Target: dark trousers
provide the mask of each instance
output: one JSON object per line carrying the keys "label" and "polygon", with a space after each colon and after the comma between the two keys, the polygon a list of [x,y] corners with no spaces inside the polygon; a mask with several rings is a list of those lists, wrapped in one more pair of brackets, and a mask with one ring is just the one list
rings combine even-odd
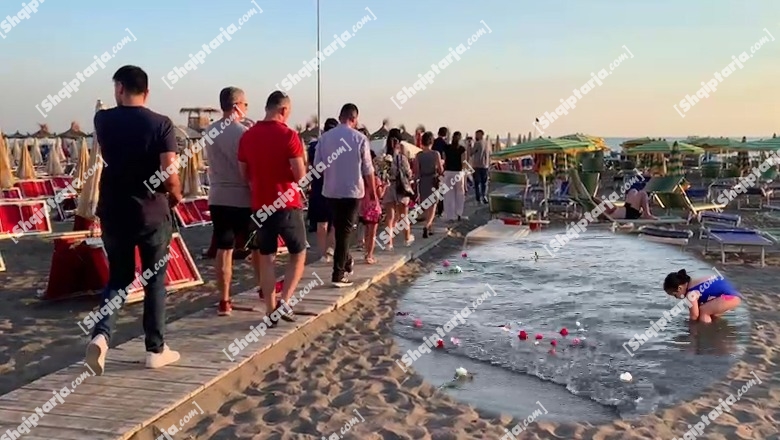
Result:
{"label": "dark trousers", "polygon": [[337,281],[344,277],[347,272],[351,271],[353,264],[353,260],[350,254],[350,242],[352,234],[357,225],[359,210],[360,199],[346,198],[331,198],[327,200],[330,204],[335,238],[334,261],[333,268],[332,281]]}
{"label": "dark trousers", "polygon": [[474,168],[474,176],[475,192],[476,200],[479,202],[487,198],[488,168]]}
{"label": "dark trousers", "polygon": [[[164,284],[167,267],[167,258],[172,232],[172,224],[170,219],[164,223],[152,226],[145,226],[135,231],[129,231],[120,225],[102,224],[102,238],[108,258],[109,270],[109,279],[108,284],[102,295],[101,313],[106,309],[112,312],[104,314],[93,330],[93,337],[102,334],[109,340],[117,320],[119,309],[115,304],[123,305],[125,298],[123,294],[136,279],[146,282],[144,289],[143,318],[146,351],[158,353],[163,352],[164,338],[166,289]],[[136,278],[135,257],[136,246],[138,247],[141,263],[141,274]]]}

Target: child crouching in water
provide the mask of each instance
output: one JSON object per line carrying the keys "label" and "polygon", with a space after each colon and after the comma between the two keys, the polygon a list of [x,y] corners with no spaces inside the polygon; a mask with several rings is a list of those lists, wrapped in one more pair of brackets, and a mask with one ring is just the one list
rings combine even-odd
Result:
{"label": "child crouching in water", "polygon": [[691,321],[700,321],[704,323],[710,323],[714,319],[736,308],[741,302],[741,295],[723,276],[716,276],[705,278],[698,278],[693,281],[684,269],[677,272],[670,273],[666,278],[663,286],[666,293],[679,299],[688,298],[692,304],[689,310]]}
{"label": "child crouching in water", "polygon": [[379,223],[382,216],[382,208],[380,202],[384,195],[385,186],[380,178],[375,179],[376,185],[375,192],[376,196],[373,199],[369,197],[369,191],[367,191],[360,204],[360,222],[364,228],[363,244],[365,253],[364,259],[367,264],[375,264],[376,261],[374,257],[375,239]]}

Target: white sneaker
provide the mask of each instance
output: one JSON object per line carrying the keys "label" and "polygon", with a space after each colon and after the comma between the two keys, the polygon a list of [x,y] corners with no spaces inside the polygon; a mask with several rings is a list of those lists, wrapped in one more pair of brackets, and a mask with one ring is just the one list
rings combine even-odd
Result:
{"label": "white sneaker", "polygon": [[162,353],[147,352],[146,357],[146,368],[157,369],[176,362],[181,358],[179,352],[171,350],[165,343]]}
{"label": "white sneaker", "polygon": [[333,248],[329,247],[326,251],[326,256],[333,257],[335,252]]}
{"label": "white sneaker", "polygon": [[105,360],[108,348],[107,338],[101,334],[99,334],[92,339],[87,346],[86,350],[85,363],[97,376],[101,376],[104,372]]}
{"label": "white sneaker", "polygon": [[318,262],[320,263],[329,264],[327,263],[332,263],[332,258],[331,256],[326,254],[327,255],[322,256]]}
{"label": "white sneaker", "polygon": [[415,237],[413,235],[409,237],[409,238],[405,243],[406,247],[410,247],[415,240]]}

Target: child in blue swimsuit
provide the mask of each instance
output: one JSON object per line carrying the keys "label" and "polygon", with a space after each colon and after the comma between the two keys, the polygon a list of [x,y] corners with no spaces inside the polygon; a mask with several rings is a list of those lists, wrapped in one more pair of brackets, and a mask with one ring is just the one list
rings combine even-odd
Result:
{"label": "child in blue swimsuit", "polygon": [[725,313],[734,309],[741,303],[741,295],[724,277],[716,276],[692,280],[684,269],[677,272],[668,274],[664,282],[664,290],[670,295],[680,299],[687,297],[692,302],[689,311],[691,321],[700,321],[708,324],[715,318],[719,317]]}

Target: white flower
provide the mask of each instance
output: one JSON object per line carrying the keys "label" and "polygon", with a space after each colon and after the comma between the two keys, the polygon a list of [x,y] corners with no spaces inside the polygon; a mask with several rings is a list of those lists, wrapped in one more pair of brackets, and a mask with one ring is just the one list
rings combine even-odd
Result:
{"label": "white flower", "polygon": [[620,380],[624,382],[631,382],[632,378],[631,374],[627,372],[625,372],[620,375]]}
{"label": "white flower", "polygon": [[456,376],[457,377],[462,377],[467,376],[468,373],[466,369],[462,367],[460,367],[455,370]]}

